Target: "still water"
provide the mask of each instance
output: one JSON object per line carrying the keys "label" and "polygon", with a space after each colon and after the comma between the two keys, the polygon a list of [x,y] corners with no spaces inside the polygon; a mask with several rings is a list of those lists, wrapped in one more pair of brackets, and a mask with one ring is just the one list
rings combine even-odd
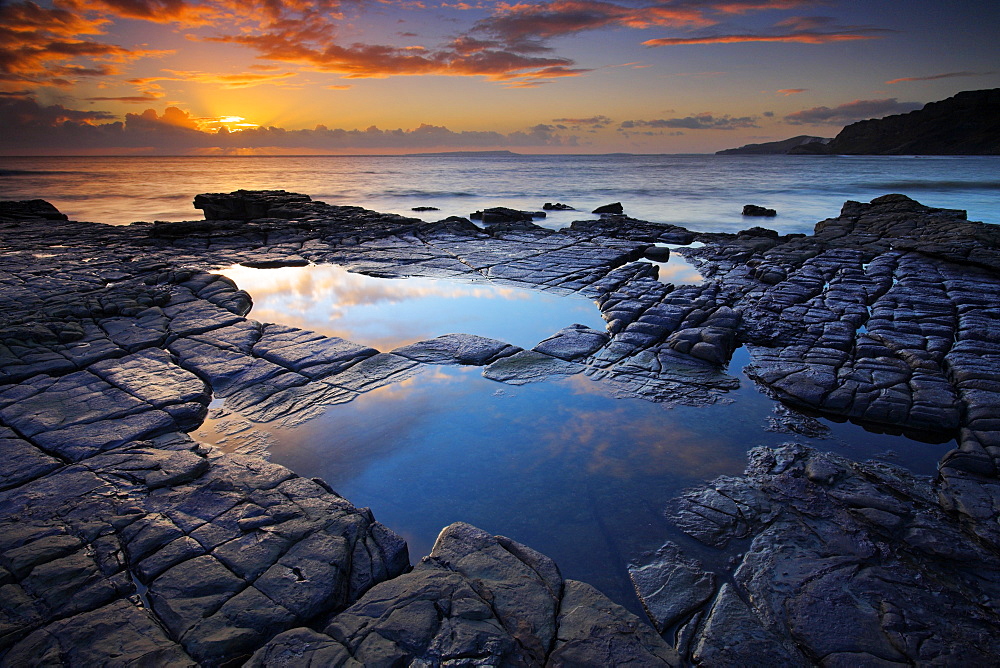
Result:
{"label": "still water", "polygon": [[[282,189],[303,193],[331,204],[352,205],[434,221],[450,215],[466,216],[484,207],[503,206],[532,211],[556,200],[575,207],[578,211],[552,212],[541,223],[556,228],[589,215],[597,206],[621,200],[628,215],[649,221],[679,224],[698,231],[737,231],[750,225],[740,214],[743,204],[753,203],[777,209],[779,215],[765,224],[782,232],[810,232],[817,221],[836,216],[845,200],[866,201],[886,193],[903,193],[929,206],[968,209],[970,219],[1000,224],[1000,156],[841,156],[588,155],[572,156],[522,156],[486,156],[181,157],[0,158],[0,199],[47,199],[72,218],[120,225],[136,221],[201,219],[202,215],[190,205],[195,194],[242,189]],[[440,210],[415,214],[412,207],[433,206]]]}
{"label": "still water", "polygon": [[236,265],[219,270],[253,296],[252,318],[262,321],[276,322],[346,339],[384,351],[450,333],[472,334],[500,340],[528,349],[565,327],[577,323],[604,331],[605,325],[597,306],[590,300],[578,295],[563,296],[499,284],[488,281],[439,280],[415,277],[404,280],[372,277],[352,272],[335,265],[255,269]]}
{"label": "still water", "polygon": [[[530,545],[556,560],[565,576],[591,583],[618,602],[641,614],[627,575],[627,563],[669,539],[683,540],[666,522],[662,513],[670,499],[686,489],[725,474],[740,474],[749,448],[796,440],[859,460],[876,458],[903,464],[920,474],[932,475],[938,458],[951,446],[920,443],[904,437],[870,433],[855,425],[824,421],[824,438],[808,438],[774,429],[775,406],[742,372],[750,357],[740,348],[728,369],[741,383],[723,402],[702,407],[669,406],[621,396],[583,373],[519,387],[487,380],[476,367],[430,366],[409,379],[372,391],[292,428],[272,423],[252,425],[267,436],[270,458],[306,476],[320,477],[356,505],[372,507],[377,519],[407,538],[413,559],[428,553],[441,528],[459,519]],[[404,331],[424,327],[423,309],[443,316],[428,335],[467,331],[480,313],[494,310],[504,299],[466,298],[465,288],[484,289],[483,285],[421,279],[379,279],[349,273],[335,266],[255,270],[236,267],[222,270],[253,295],[256,304],[249,317],[305,326],[372,346],[373,320]],[[524,337],[528,347],[572,321],[601,327],[598,307],[588,300],[523,290],[504,317],[484,334],[493,338]],[[226,414],[213,414],[196,436],[230,449],[241,441],[223,433]],[[505,320],[533,319],[532,313],[545,319],[536,331],[509,330]],[[445,303],[453,299],[464,306],[450,309]],[[406,306],[410,300],[423,305],[415,309]]]}

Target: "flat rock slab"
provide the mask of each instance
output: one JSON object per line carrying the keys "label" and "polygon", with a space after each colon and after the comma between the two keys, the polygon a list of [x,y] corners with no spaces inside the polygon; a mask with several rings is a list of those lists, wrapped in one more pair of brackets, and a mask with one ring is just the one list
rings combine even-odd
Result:
{"label": "flat rock slab", "polygon": [[[243,191],[200,198],[210,220],[117,227],[59,221],[60,249],[52,245],[53,207],[0,202],[0,453],[7,461],[0,483],[0,663],[51,661],[219,664],[243,661],[285,629],[255,662],[316,650],[315,661],[491,660],[496,655],[534,664],[752,664],[764,655],[781,664],[996,664],[1000,490],[1000,228],[968,221],[962,211],[928,208],[900,194],[851,203],[807,237],[751,228],[736,235],[699,233],[610,214],[554,232],[522,221],[481,230],[462,218],[432,223],[350,207],[329,206],[292,193]],[[753,451],[746,475],[722,478],[684,495],[669,508],[675,526],[716,552],[711,560],[667,551],[632,570],[653,622],[670,629],[677,653],[647,627],[585,585],[562,580],[553,564],[530,549],[466,526],[448,530],[434,553],[410,572],[401,539],[327,488],[257,457],[202,447],[183,434],[203,420],[209,400],[223,398],[236,428],[253,434],[261,422],[294,425],[334,405],[442,363],[481,364],[486,377],[517,384],[582,372],[620,393],[674,405],[719,402],[740,383],[721,369],[738,345],[751,347],[750,375],[788,405],[884,428],[927,432],[956,442],[931,482],[892,467],[852,462],[792,446]],[[375,275],[483,278],[560,294],[581,293],[598,302],[607,332],[568,327],[530,351],[459,333],[386,353],[302,330],[246,320],[253,298],[209,267],[290,259],[296,262],[337,262]],[[704,246],[684,250],[707,280],[693,287],[661,284],[641,257],[651,243],[689,243],[697,238]],[[136,582],[148,587],[149,606],[135,604]]]}
{"label": "flat rock slab", "polygon": [[538,352],[522,351],[494,362],[484,369],[483,376],[489,379],[513,385],[522,385],[534,382],[541,382],[556,377],[572,375],[583,372],[584,368],[580,365],[574,364],[565,360]]}
{"label": "flat rock slab", "polygon": [[425,364],[452,364],[482,366],[487,365],[499,359],[513,355],[523,349],[502,341],[469,334],[447,334],[442,336],[400,347],[392,351],[393,354]]}
{"label": "flat rock slab", "polygon": [[700,563],[684,558],[676,545],[668,542],[656,552],[655,560],[629,566],[629,575],[645,610],[657,628],[661,632],[705,603],[715,592],[714,576],[704,571]]}
{"label": "flat rock slab", "polygon": [[547,355],[569,361],[585,358],[601,349],[610,340],[610,336],[605,332],[589,328],[582,325],[573,325],[563,329],[536,345],[532,350]]}

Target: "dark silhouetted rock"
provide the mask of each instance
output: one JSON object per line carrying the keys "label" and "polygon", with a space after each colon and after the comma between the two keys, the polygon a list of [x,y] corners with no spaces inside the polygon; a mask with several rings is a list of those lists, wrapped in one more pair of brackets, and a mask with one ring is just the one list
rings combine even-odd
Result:
{"label": "dark silhouetted rock", "polygon": [[194,201],[194,208],[203,209],[206,220],[250,220],[271,217],[274,209],[311,202],[310,196],[278,190],[272,191],[249,191],[241,190],[230,193],[213,193],[197,195]]}
{"label": "dark silhouetted rock", "polygon": [[437,207],[429,206],[419,206],[411,208],[412,211],[420,212],[441,210]]}
{"label": "dark silhouetted rock", "polygon": [[37,199],[22,201],[0,201],[0,217],[15,220],[23,219],[28,220],[36,219],[53,220],[67,220],[67,216],[58,211],[57,207],[46,201]]}
{"label": "dark silhouetted rock", "polygon": [[777,215],[775,210],[751,204],[746,204],[742,210],[742,215],[747,216],[772,217]]}
{"label": "dark silhouetted rock", "polygon": [[543,206],[543,210],[550,211],[548,210],[565,211],[575,210],[574,207],[565,204],[559,203],[552,203],[546,202]]}
{"label": "dark silhouetted rock", "polygon": [[791,152],[796,153],[906,155],[1000,155],[1000,89],[961,92],[947,99],[926,104],[922,109],[903,114],[862,121],[848,125],[831,141],[824,145],[806,143]]}
{"label": "dark silhouetted rock", "polygon": [[243,266],[251,268],[263,269],[287,267],[302,267],[307,266],[311,263],[304,258],[298,257],[279,257],[279,258],[244,261],[240,263]]}
{"label": "dark silhouetted rock", "polygon": [[665,246],[650,246],[643,251],[643,257],[655,261],[665,262],[669,260],[671,252],[669,248]]}
{"label": "dark silhouetted rock", "polygon": [[536,218],[544,218],[546,214],[543,212],[527,212],[501,207],[489,208],[470,214],[471,220],[481,220],[484,225],[489,225],[506,223],[529,222]]}
{"label": "dark silhouetted rock", "polygon": [[620,215],[624,212],[622,204],[619,202],[601,206],[591,212],[595,214],[616,214]]}

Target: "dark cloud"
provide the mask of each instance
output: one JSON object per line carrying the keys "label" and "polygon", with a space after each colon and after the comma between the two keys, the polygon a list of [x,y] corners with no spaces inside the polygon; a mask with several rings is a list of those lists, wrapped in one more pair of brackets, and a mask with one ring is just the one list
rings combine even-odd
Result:
{"label": "dark cloud", "polygon": [[130,104],[137,104],[154,102],[163,97],[163,93],[150,92],[145,94],[132,96],[100,96],[84,98],[87,101],[95,102],[96,101],[112,101]]}
{"label": "dark cloud", "polygon": [[887,115],[904,113],[921,108],[922,104],[915,102],[900,102],[895,98],[874,100],[855,100],[832,108],[824,106],[816,107],[795,112],[784,117],[785,122],[797,125],[813,125],[817,124],[836,125],[843,125],[866,119],[879,118]]}
{"label": "dark cloud", "polygon": [[241,149],[299,149],[336,151],[347,150],[421,150],[431,148],[537,147],[544,146],[575,145],[575,138],[558,135],[556,126],[541,124],[522,131],[503,133],[491,131],[454,131],[442,126],[424,124],[412,129],[383,129],[373,126],[366,129],[330,129],[322,125],[310,130],[288,130],[276,127],[257,127],[231,133],[225,126],[213,132],[201,131],[206,119],[199,119],[176,107],[167,107],[161,115],[152,109],[139,113],[126,114],[124,122],[112,122],[114,117],[106,112],[73,110],[57,105],[45,107],[32,100],[0,97],[0,126],[6,129],[0,137],[0,150],[9,154],[17,151],[74,153],[84,151],[105,150],[109,152],[132,151],[166,154],[217,152]]}
{"label": "dark cloud", "polygon": [[990,75],[997,73],[994,71],[985,71],[981,72],[967,71],[960,71],[926,76],[912,77],[906,77],[894,79],[884,82],[887,84],[895,84],[903,82],[926,81],[936,80],[949,78],[966,77],[973,77]]}
{"label": "dark cloud", "polygon": [[642,128],[652,128],[656,129],[675,128],[693,130],[732,130],[740,128],[757,128],[757,117],[733,117],[728,115],[720,116],[715,116],[709,113],[704,113],[681,118],[666,119],[625,121],[620,124],[620,129],[628,130]]}
{"label": "dark cloud", "polygon": [[507,6],[492,16],[477,22],[473,30],[493,35],[512,47],[535,40],[609,27],[649,28],[654,26],[665,27],[695,27],[713,25],[716,21],[706,16],[704,10],[682,3],[664,2],[638,7],[593,0],[558,0],[547,3],[521,3]]}
{"label": "dark cloud", "polygon": [[853,28],[836,31],[823,32],[799,30],[787,32],[776,32],[756,34],[721,34],[699,37],[665,38],[652,39],[642,42],[643,45],[654,47],[663,46],[766,42],[820,44],[860,40],[878,39],[896,31],[880,28]]}
{"label": "dark cloud", "polygon": [[582,118],[565,118],[553,119],[552,123],[557,123],[560,127],[564,129],[568,126],[577,129],[583,128],[598,129],[604,128],[613,123],[613,119],[603,115],[597,115],[592,117]]}

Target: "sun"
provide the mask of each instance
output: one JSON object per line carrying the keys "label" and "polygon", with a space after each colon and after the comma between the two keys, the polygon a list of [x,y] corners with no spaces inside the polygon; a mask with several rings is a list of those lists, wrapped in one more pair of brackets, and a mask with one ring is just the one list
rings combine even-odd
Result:
{"label": "sun", "polygon": [[213,118],[200,119],[203,131],[216,131],[224,129],[229,132],[238,132],[249,129],[260,127],[258,124],[247,122],[245,117],[233,115],[224,115]]}

